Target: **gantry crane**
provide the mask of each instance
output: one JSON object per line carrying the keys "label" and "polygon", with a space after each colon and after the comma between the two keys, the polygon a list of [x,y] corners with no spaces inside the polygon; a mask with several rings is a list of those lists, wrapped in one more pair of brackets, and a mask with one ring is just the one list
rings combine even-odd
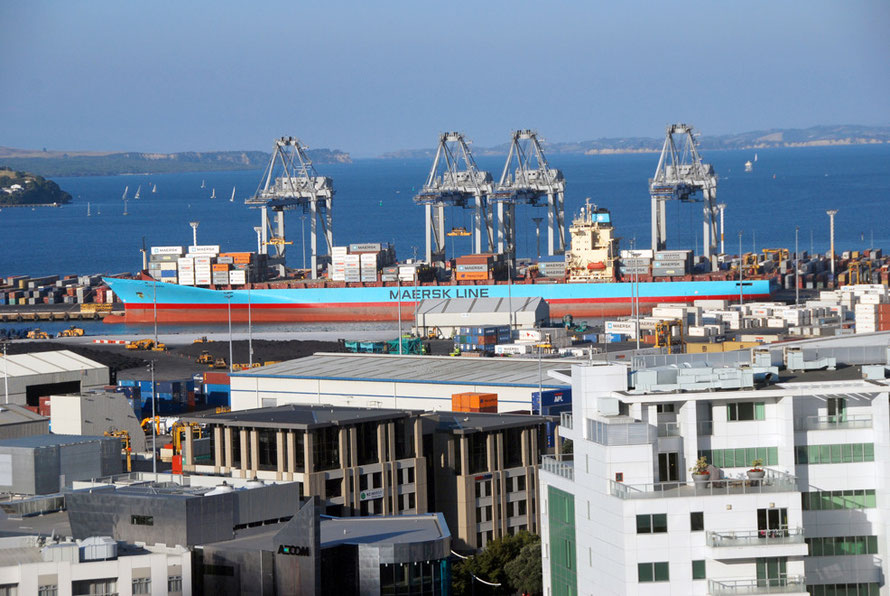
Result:
{"label": "gantry crane", "polygon": [[515,208],[518,203],[526,203],[537,207],[546,197],[548,240],[548,255],[563,254],[565,250],[564,205],[565,180],[561,171],[549,167],[536,132],[531,130],[517,130],[512,133],[512,142],[501,177],[491,195],[491,202],[497,205],[498,237],[498,251],[506,253],[512,262],[515,257]]}
{"label": "gantry crane", "polygon": [[425,206],[425,217],[426,261],[443,260],[445,247],[445,206],[449,205],[467,209],[474,208],[474,250],[478,253],[483,251],[483,243],[488,251],[493,251],[493,233],[489,198],[492,188],[492,178],[489,172],[479,171],[463,134],[456,132],[441,133],[432,167],[425,183],[421,190],[414,198],[415,203]]}
{"label": "gantry crane", "polygon": [[[261,235],[260,244],[263,252],[268,254],[271,245],[273,259],[272,264],[278,267],[280,273],[284,274],[286,242],[285,237],[284,211],[298,209],[310,214],[311,277],[316,279],[319,253],[317,239],[319,226],[324,240],[325,254],[330,255],[333,247],[331,205],[334,192],[332,179],[319,175],[306,152],[307,148],[296,137],[282,137],[276,140],[272,156],[254,196],[246,199],[245,204],[261,210]],[[274,228],[268,214],[270,208],[274,213]]]}
{"label": "gantry crane", "polygon": [[[654,177],[650,180],[651,212],[651,237],[653,250],[665,250],[667,235],[666,222],[666,201],[675,199],[684,202],[704,202],[703,244],[704,254],[709,260],[716,258],[718,236],[717,227],[718,206],[716,200],[717,178],[712,165],[703,163],[698,149],[692,126],[684,124],[674,124],[667,127],[665,140]],[[701,190],[701,197],[694,196]]]}

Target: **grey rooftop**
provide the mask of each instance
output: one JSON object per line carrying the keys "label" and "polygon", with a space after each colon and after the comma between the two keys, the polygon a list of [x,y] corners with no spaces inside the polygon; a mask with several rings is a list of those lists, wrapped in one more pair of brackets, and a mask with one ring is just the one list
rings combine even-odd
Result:
{"label": "grey rooftop", "polygon": [[307,430],[321,427],[389,420],[409,417],[420,412],[413,410],[370,408],[345,407],[313,404],[291,404],[282,406],[245,410],[216,414],[185,416],[184,421],[201,423],[266,428],[291,428]]}

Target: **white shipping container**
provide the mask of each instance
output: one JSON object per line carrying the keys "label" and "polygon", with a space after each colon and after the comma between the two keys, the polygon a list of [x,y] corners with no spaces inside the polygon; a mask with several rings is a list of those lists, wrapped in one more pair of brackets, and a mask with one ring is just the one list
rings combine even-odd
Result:
{"label": "white shipping container", "polygon": [[786,327],[786,321],[782,318],[778,318],[772,317],[767,319],[767,328],[778,328],[780,329]]}
{"label": "white shipping container", "polygon": [[692,337],[705,337],[707,332],[705,327],[699,326],[690,326],[687,331],[688,335]]}
{"label": "white shipping container", "polygon": [[159,269],[163,271],[177,271],[177,262],[161,262]]}
{"label": "white shipping container", "polygon": [[518,339],[521,341],[541,341],[543,338],[543,334],[541,330],[537,329],[520,329],[518,332]]}
{"label": "white shipping container", "polygon": [[211,255],[216,256],[220,251],[220,245],[199,245],[197,246],[189,246],[188,253],[194,255]]}
{"label": "white shipping container", "polygon": [[179,255],[183,254],[183,248],[180,246],[160,246],[156,247],[151,247],[151,255]]}
{"label": "white shipping container", "polygon": [[205,264],[209,266],[211,263],[211,257],[207,256],[197,256],[199,257],[194,257],[195,265],[201,265]]}
{"label": "white shipping container", "polygon": [[532,347],[528,344],[517,344],[499,344],[495,345],[495,354],[502,355],[518,355],[530,353]]}
{"label": "white shipping container", "polygon": [[231,285],[244,285],[246,282],[246,272],[244,271],[234,270],[229,272],[229,277]]}

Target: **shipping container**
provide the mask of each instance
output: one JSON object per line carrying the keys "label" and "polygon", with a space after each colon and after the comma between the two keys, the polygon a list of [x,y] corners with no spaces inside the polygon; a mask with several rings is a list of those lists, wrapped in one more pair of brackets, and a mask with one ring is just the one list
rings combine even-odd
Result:
{"label": "shipping container", "polygon": [[496,413],[498,410],[498,403],[497,394],[487,393],[466,392],[452,395],[452,411],[463,412],[487,412]]}

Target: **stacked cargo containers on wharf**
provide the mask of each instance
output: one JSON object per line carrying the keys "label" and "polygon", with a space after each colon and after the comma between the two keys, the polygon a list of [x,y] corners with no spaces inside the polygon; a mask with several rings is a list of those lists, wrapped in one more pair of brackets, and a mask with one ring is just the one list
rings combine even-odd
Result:
{"label": "stacked cargo containers on wharf", "polygon": [[39,277],[19,276],[10,276],[6,278],[0,278],[0,305],[27,306],[46,304],[81,304],[97,302],[113,301],[113,294],[102,283],[102,275],[68,275],[60,276],[55,275]]}

